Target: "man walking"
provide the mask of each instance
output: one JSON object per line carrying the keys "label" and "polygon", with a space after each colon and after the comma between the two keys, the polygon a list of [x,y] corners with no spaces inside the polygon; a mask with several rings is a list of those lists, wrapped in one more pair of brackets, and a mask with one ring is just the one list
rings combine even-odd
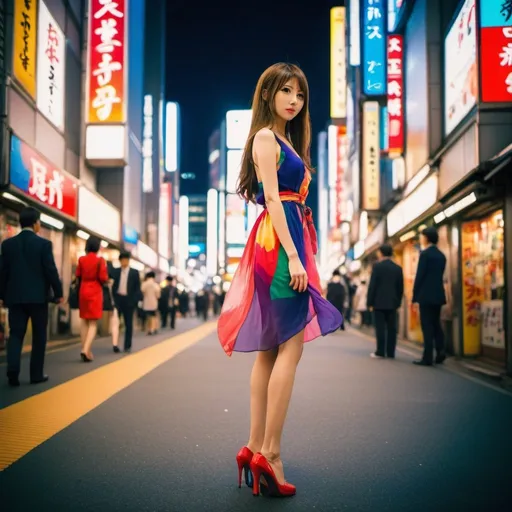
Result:
{"label": "man walking", "polygon": [[[125,352],[131,352],[133,333],[133,321],[134,313],[138,303],[142,299],[141,290],[140,277],[138,271],[130,267],[130,261],[131,255],[127,252],[122,252],[119,258],[121,267],[113,270],[113,280],[114,278],[113,288],[115,304],[118,311],[119,317],[124,317],[125,328],[124,349]],[[120,352],[118,347],[114,345],[114,352]]]}
{"label": "man walking", "polygon": [[[29,319],[32,325],[32,348],[30,362],[30,382],[34,384],[45,382],[49,379],[44,373],[44,362],[47,339],[48,311],[48,302],[51,300],[57,303],[63,303],[63,289],[56,266],[51,242],[37,235],[40,229],[40,212],[31,207],[26,207],[20,213],[19,218],[22,231],[17,235],[4,241],[1,248],[0,283],[0,307],[4,302],[9,311],[10,336],[7,345],[7,375],[10,386],[19,386],[22,347]],[[53,296],[50,300],[50,288],[53,292]]]}
{"label": "man walking", "polygon": [[[347,301],[347,297],[348,293],[345,283],[343,283],[340,271],[336,268],[333,272],[331,280],[328,284],[327,288],[326,299],[339,311],[342,316],[344,320],[345,311],[345,305]],[[345,330],[344,321],[342,322],[340,328],[341,330]]]}
{"label": "man walking", "polygon": [[424,341],[424,350],[422,359],[413,363],[421,366],[432,366],[434,345],[436,349],[436,364],[441,364],[445,359],[445,341],[440,318],[442,305],[447,304],[443,282],[443,278],[446,265],[446,257],[437,247],[439,237],[437,231],[434,227],[428,227],[420,234],[420,242],[423,249],[420,255],[413,290],[413,303],[419,303],[421,325]]}
{"label": "man walking", "polygon": [[390,245],[385,244],[380,247],[379,252],[380,259],[373,267],[367,298],[367,306],[369,310],[373,308],[377,342],[377,350],[370,356],[376,358],[394,358],[397,340],[397,311],[401,304],[404,291],[403,269],[392,260],[393,250]]}

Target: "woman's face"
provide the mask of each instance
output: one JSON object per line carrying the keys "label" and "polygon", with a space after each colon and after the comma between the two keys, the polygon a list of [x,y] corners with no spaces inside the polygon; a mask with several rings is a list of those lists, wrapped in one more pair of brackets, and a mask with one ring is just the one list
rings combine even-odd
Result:
{"label": "woman's face", "polygon": [[297,78],[292,78],[284,84],[275,96],[275,109],[278,116],[288,122],[295,118],[303,108],[305,99],[304,92],[299,88],[299,84]]}

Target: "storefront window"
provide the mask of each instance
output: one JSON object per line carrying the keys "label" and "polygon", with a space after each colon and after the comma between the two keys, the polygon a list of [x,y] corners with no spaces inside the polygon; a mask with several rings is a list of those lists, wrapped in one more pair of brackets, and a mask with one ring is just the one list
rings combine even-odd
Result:
{"label": "storefront window", "polygon": [[405,299],[404,303],[406,310],[406,331],[408,340],[423,343],[423,337],[421,327],[419,309],[418,305],[412,303],[413,288],[420,254],[420,248],[418,243],[413,241],[406,243],[403,252],[404,291]]}
{"label": "storefront window", "polygon": [[503,316],[503,303],[505,292],[504,265],[504,229],[503,212],[500,210],[485,218],[464,223],[462,227],[462,291],[464,355],[485,355],[494,359],[504,361],[505,357],[505,338]]}

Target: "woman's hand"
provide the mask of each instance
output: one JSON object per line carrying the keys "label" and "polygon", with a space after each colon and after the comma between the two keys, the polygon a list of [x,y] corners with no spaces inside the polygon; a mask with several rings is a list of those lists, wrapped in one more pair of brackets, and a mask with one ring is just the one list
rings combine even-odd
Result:
{"label": "woman's hand", "polygon": [[291,277],[290,285],[293,290],[300,292],[306,291],[308,284],[308,277],[306,271],[299,258],[297,254],[289,257],[289,270]]}

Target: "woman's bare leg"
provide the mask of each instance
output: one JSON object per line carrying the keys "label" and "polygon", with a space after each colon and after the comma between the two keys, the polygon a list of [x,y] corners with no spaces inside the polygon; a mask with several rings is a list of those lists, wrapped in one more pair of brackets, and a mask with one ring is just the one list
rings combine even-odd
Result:
{"label": "woman's bare leg", "polygon": [[92,359],[91,347],[96,335],[97,329],[97,320],[88,320],[88,328],[87,335],[83,351],[87,356],[88,358]]}
{"label": "woman's bare leg", "polygon": [[252,369],[250,385],[250,434],[247,446],[254,454],[261,450],[264,438],[267,409],[267,400],[269,380],[277,357],[277,349],[258,352]]}
{"label": "woman's bare leg", "polygon": [[80,333],[81,345],[81,353],[85,353],[84,349],[86,340],[87,339],[88,325],[88,321],[84,319],[81,319]]}
{"label": "woman's bare leg", "polygon": [[280,458],[282,433],[292,393],[297,366],[303,353],[304,330],[279,346],[277,358],[270,377],[268,389],[268,401],[264,440],[261,452],[271,464],[278,480],[281,484],[285,482],[282,462]]}

